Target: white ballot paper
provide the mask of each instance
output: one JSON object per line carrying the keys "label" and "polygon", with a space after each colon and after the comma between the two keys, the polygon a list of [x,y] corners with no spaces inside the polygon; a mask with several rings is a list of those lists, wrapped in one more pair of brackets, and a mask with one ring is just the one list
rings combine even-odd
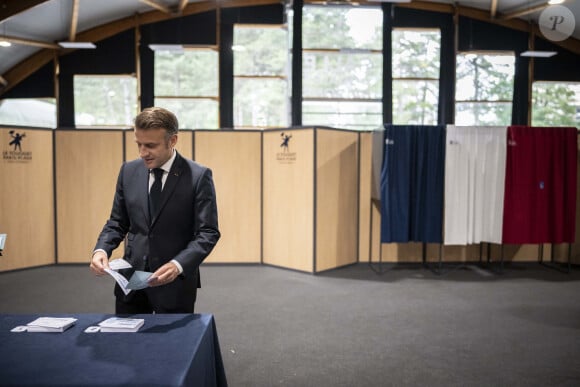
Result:
{"label": "white ballot paper", "polygon": [[121,258],[122,259],[115,259],[110,261],[109,264],[110,269],[105,269],[106,272],[112,276],[119,285],[126,296],[130,291],[130,289],[127,289],[128,280],[122,275],[116,272],[117,270],[124,269],[132,268],[132,265],[125,260]]}
{"label": "white ballot paper", "polygon": [[126,296],[131,290],[136,290],[143,289],[150,286],[147,281],[154,273],[142,271],[135,271],[129,281],[124,276],[117,272],[117,270],[124,269],[132,268],[132,265],[123,259],[115,259],[110,261],[109,264],[110,269],[105,269],[106,272],[113,277],[120,287]]}
{"label": "white ballot paper", "polygon": [[130,291],[130,289],[127,289],[128,280],[122,275],[119,273],[113,270],[109,269],[105,269],[106,272],[112,276],[119,285],[121,289],[125,294],[126,296]]}
{"label": "white ballot paper", "polygon": [[125,260],[121,258],[119,259],[115,259],[110,261],[109,263],[109,267],[113,270],[125,269],[132,268],[132,265]]}
{"label": "white ballot paper", "polygon": [[132,290],[136,290],[143,289],[149,287],[148,281],[151,277],[153,273],[149,272],[141,271],[136,270],[130,279],[128,285],[127,283],[126,288]]}

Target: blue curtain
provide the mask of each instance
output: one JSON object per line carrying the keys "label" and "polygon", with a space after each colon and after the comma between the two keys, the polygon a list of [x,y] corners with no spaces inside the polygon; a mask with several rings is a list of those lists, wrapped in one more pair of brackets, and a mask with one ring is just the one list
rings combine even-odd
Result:
{"label": "blue curtain", "polygon": [[385,125],[384,158],[381,175],[381,243],[402,242],[411,242],[442,243],[443,205],[445,154],[445,126]]}

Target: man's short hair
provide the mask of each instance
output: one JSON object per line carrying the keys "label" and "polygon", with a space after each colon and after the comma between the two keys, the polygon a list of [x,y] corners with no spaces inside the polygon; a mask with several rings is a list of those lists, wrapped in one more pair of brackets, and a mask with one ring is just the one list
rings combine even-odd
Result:
{"label": "man's short hair", "polygon": [[134,124],[136,129],[140,129],[144,130],[151,129],[157,129],[161,128],[166,130],[166,137],[168,138],[178,133],[178,121],[176,116],[172,112],[160,107],[150,107],[145,109],[135,117]]}

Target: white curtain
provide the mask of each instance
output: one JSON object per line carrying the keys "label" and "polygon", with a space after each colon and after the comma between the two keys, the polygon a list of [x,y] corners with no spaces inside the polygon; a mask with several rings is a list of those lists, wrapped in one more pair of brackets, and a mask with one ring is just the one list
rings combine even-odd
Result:
{"label": "white curtain", "polygon": [[505,177],[507,127],[464,127],[448,125],[446,135],[445,178],[444,203],[444,245],[461,245],[474,244],[482,242],[502,243],[502,229]]}

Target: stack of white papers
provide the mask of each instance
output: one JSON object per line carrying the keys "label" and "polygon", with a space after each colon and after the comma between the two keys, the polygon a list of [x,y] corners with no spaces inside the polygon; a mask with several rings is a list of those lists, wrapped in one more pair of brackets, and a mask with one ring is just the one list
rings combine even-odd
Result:
{"label": "stack of white papers", "polygon": [[29,332],[63,332],[74,324],[78,320],[75,318],[67,318],[45,317],[40,317],[26,325],[26,330]]}
{"label": "stack of white papers", "polygon": [[112,317],[105,320],[98,324],[100,328],[100,332],[137,332],[144,323],[144,319]]}

